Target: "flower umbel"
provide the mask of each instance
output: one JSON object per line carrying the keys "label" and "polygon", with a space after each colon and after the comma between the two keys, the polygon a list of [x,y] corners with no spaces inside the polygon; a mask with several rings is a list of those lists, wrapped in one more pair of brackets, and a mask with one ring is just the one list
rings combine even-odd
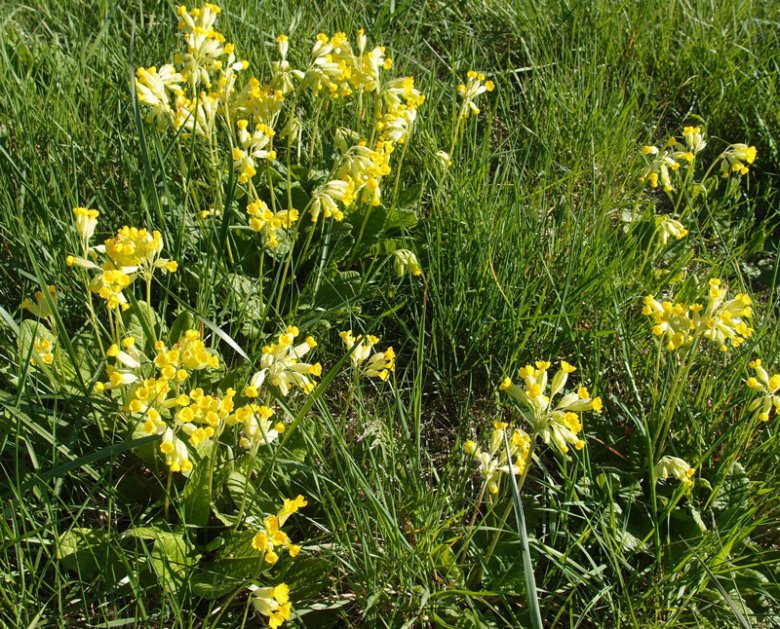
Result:
{"label": "flower umbel", "polygon": [[289,619],[292,611],[292,607],[289,601],[289,588],[286,584],[282,583],[272,587],[264,587],[250,586],[250,599],[255,610],[259,614],[268,618],[268,625],[271,629],[275,629],[281,626],[285,621]]}
{"label": "flower umbel", "polygon": [[531,422],[532,434],[539,437],[547,444],[553,443],[562,454],[567,453],[571,444],[578,450],[585,447],[585,441],[579,436],[582,431],[580,413],[587,411],[602,412],[602,402],[600,397],[591,397],[585,386],[580,386],[576,392],[565,393],[555,404],[554,399],[558,394],[563,392],[569,376],[577,369],[565,361],[561,361],[559,368],[553,377],[551,383],[548,383],[548,371],[551,365],[545,361],[536,361],[535,366],[527,365],[519,369],[518,375],[523,379],[523,385],[513,383],[510,378],[506,378],[501,384],[499,388],[526,407],[530,412],[527,416]]}
{"label": "flower umbel", "polygon": [[746,381],[747,387],[761,394],[761,396],[752,402],[748,407],[748,411],[752,412],[763,422],[769,421],[773,408],[776,415],[780,410],[780,395],[777,393],[780,388],[780,374],[774,374],[770,375],[763,366],[761,359],[755,359],[749,363],[749,368],[755,371],[755,376],[748,377]]}
{"label": "flower umbel", "polygon": [[679,457],[669,456],[665,456],[655,465],[655,475],[658,480],[665,480],[671,476],[681,482],[687,488],[693,486],[693,477],[695,474],[695,469],[691,467],[688,463]]}
{"label": "flower umbel", "polygon": [[311,363],[301,362],[302,358],[318,344],[311,335],[302,343],[295,345],[294,341],[299,334],[298,328],[290,325],[285,332],[279,335],[276,343],[264,347],[260,363],[261,369],[253,375],[250,381],[250,385],[259,391],[262,385],[267,382],[272,386],[276,387],[283,396],[288,396],[291,387],[297,387],[306,394],[311,393],[316,385],[314,378],[321,375],[321,363]]}
{"label": "flower umbel", "polygon": [[486,488],[489,494],[494,495],[498,493],[502,474],[512,473],[518,476],[524,474],[531,452],[531,437],[520,428],[513,429],[509,438],[509,457],[504,442],[504,434],[508,427],[508,423],[496,421],[490,439],[488,450],[481,450],[474,441],[467,441],[464,445],[464,451],[477,462],[480,473],[484,478]]}
{"label": "flower umbel", "polygon": [[281,529],[290,515],[294,514],[301,508],[307,505],[306,499],[300,495],[293,499],[286,499],[277,515],[267,516],[264,520],[264,525],[252,539],[252,547],[264,554],[264,560],[268,563],[273,565],[278,561],[279,557],[275,549],[280,548],[286,548],[291,557],[297,556],[300,551],[300,546],[293,544],[287,535]]}
{"label": "flower umbel", "polygon": [[351,330],[341,332],[340,336],[348,350],[352,351],[350,356],[353,366],[358,369],[361,376],[378,378],[382,380],[387,380],[390,374],[395,370],[395,354],[391,346],[382,352],[373,352],[374,346],[379,343],[379,338],[372,335],[362,336],[364,335],[353,336]]}
{"label": "flower umbel", "polygon": [[752,316],[751,300],[749,296],[740,292],[732,299],[726,300],[727,288],[719,279],[713,278],[709,280],[708,299],[706,309],[702,304],[696,303],[690,305],[668,301],[660,302],[650,295],[644,297],[642,314],[651,317],[654,323],[652,330],[653,334],[665,340],[665,345],[668,350],[672,351],[691,343],[697,336],[717,343],[721,351],[727,351],[730,345],[735,348],[740,346],[753,332],[753,328],[748,325],[748,321]]}
{"label": "flower umbel", "polygon": [[473,115],[477,115],[482,111],[475,103],[476,98],[480,95],[486,92],[491,92],[496,88],[492,80],[485,80],[485,74],[470,70],[467,74],[467,83],[458,85],[457,91],[463,100],[458,114],[460,119],[465,119]]}

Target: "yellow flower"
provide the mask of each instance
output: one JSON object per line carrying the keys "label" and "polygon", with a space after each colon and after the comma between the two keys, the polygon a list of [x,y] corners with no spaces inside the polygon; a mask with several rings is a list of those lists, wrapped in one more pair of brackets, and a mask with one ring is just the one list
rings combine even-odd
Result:
{"label": "yellow flower", "polygon": [[54,360],[54,345],[52,341],[48,339],[39,337],[36,336],[33,343],[33,350],[32,355],[30,358],[30,365],[37,366],[37,359],[47,365],[51,365]]}
{"label": "yellow flower", "polygon": [[97,210],[79,207],[72,209],[76,219],[76,230],[80,237],[85,248],[94,233],[96,227],[99,214]]}
{"label": "yellow flower", "polygon": [[359,375],[367,377],[375,377],[385,381],[394,370],[395,366],[395,354],[392,347],[388,347],[384,352],[373,352],[374,347],[380,340],[372,335],[367,335],[364,339],[363,335],[353,336],[351,330],[341,332],[340,336],[348,350],[351,350],[350,358],[354,367],[359,368]]}
{"label": "yellow flower", "polygon": [[398,249],[393,253],[394,263],[394,269],[397,276],[402,277],[407,272],[416,277],[422,275],[422,268],[416,256],[412,251],[405,249]]}
{"label": "yellow flower", "polygon": [[[39,318],[47,318],[52,315],[52,311],[49,306],[49,302],[46,297],[43,291],[38,291],[34,292],[35,302],[26,297],[22,302],[21,307],[28,310],[30,313]],[[55,285],[49,285],[46,290],[52,302],[56,306],[58,298]]]}
{"label": "yellow flower", "polygon": [[643,146],[642,151],[643,155],[652,157],[641,170],[639,177],[640,183],[648,183],[653,188],[657,188],[660,182],[665,192],[670,192],[675,190],[671,180],[671,173],[677,170],[681,163],[675,158],[675,154],[667,149],[660,151],[656,146]]}
{"label": "yellow flower", "polygon": [[171,472],[180,472],[187,477],[194,467],[189,459],[186,443],[176,437],[174,432],[171,428],[167,428],[163,433],[160,449]]}
{"label": "yellow flower", "polygon": [[731,173],[737,173],[741,175],[747,174],[749,170],[747,165],[752,164],[755,160],[757,153],[756,147],[743,144],[732,144],[722,153],[721,158],[720,170],[723,177],[729,177]]}
{"label": "yellow flower", "polygon": [[287,534],[280,529],[289,517],[307,504],[305,498],[299,495],[294,499],[285,499],[284,503],[277,515],[267,516],[264,520],[264,525],[253,538],[251,544],[254,549],[264,554],[264,560],[270,564],[276,563],[279,557],[276,549],[285,547],[293,558],[299,553],[300,547],[292,543]]}
{"label": "yellow flower", "polygon": [[735,348],[740,346],[753,332],[753,328],[748,325],[748,320],[752,318],[752,301],[748,295],[741,293],[736,294],[734,298],[726,301],[727,287],[722,285],[720,279],[714,278],[709,281],[708,302],[706,308],[691,306],[693,324],[698,334],[711,341],[717,343],[721,351],[728,351],[728,343]]}
{"label": "yellow flower", "polygon": [[351,207],[356,199],[356,190],[354,180],[348,175],[343,179],[331,180],[313,192],[312,197],[305,210],[310,213],[312,222],[316,222],[321,212],[325,218],[331,218],[340,223],[344,218],[344,212],[338,206],[339,201],[345,209]]}
{"label": "yellow flower", "polygon": [[274,587],[264,587],[250,586],[250,599],[255,610],[259,614],[268,618],[268,626],[272,629],[276,629],[289,619],[292,611],[291,603],[289,601],[289,588],[286,584],[282,583]]}
{"label": "yellow flower", "polygon": [[746,381],[747,387],[762,394],[748,406],[748,411],[753,412],[755,416],[762,421],[769,421],[773,408],[776,415],[780,410],[780,395],[777,394],[780,389],[780,374],[774,374],[770,375],[763,366],[761,359],[755,359],[749,363],[749,367],[755,371],[755,377],[751,376]]}
{"label": "yellow flower", "polygon": [[104,271],[99,275],[95,276],[91,282],[89,287],[92,292],[97,294],[106,301],[109,309],[121,308],[122,310],[126,310],[130,307],[122,291],[130,285],[132,278],[121,270],[117,269],[109,269]]}
{"label": "yellow flower", "polygon": [[496,86],[491,80],[485,81],[485,75],[472,70],[467,73],[467,80],[465,84],[460,84],[456,90],[463,100],[460,107],[459,116],[460,119],[465,119],[472,115],[478,115],[480,110],[475,103],[476,98],[480,95],[486,92],[492,92]]}
{"label": "yellow flower", "polygon": [[[213,352],[207,349],[197,330],[187,330],[182,336],[169,350],[163,342],[158,342],[155,348],[156,354],[154,361],[155,367],[169,380],[176,378],[181,381],[187,378],[189,371],[209,369],[215,369],[219,367],[219,357]],[[183,377],[179,377],[182,370],[184,370]]]}
{"label": "yellow flower", "polygon": [[670,477],[674,478],[681,482],[686,487],[691,487],[693,484],[693,477],[695,474],[695,469],[682,459],[678,457],[669,456],[665,456],[655,465],[655,473],[657,480],[664,480]]}
{"label": "yellow flower", "polygon": [[170,100],[171,96],[175,97],[183,93],[181,83],[185,80],[172,64],[165,64],[158,70],[154,67],[145,68],[141,67],[136,70],[135,85],[138,102],[146,111],[146,122],[155,124],[160,132],[173,122],[174,112]]}
{"label": "yellow flower", "polygon": [[156,230],[151,233],[144,228],[123,226],[114,237],[106,240],[104,244],[105,253],[115,268],[125,274],[139,273],[146,279],[150,278],[155,268],[167,271],[175,271],[177,265],[169,260],[159,257],[163,247],[162,234]]}
{"label": "yellow flower", "polygon": [[522,475],[525,471],[531,452],[531,439],[527,433],[519,428],[515,429],[508,435],[509,443],[509,456],[504,441],[504,433],[508,428],[508,424],[504,422],[494,422],[494,426],[490,435],[489,449],[484,451],[474,442],[470,440],[464,443],[464,451],[477,462],[479,472],[483,476],[486,489],[490,495],[498,494],[502,474],[512,473],[516,475]]}
{"label": "yellow flower", "polygon": [[642,315],[651,317],[654,323],[652,334],[666,340],[665,346],[670,351],[692,342],[696,326],[694,322],[690,317],[691,313],[691,308],[685,304],[668,302],[670,301],[658,302],[653,296],[647,295],[643,301]]}
{"label": "yellow flower", "polygon": [[277,388],[283,396],[288,396],[291,387],[297,387],[307,395],[312,392],[316,384],[315,379],[321,372],[321,365],[302,362],[300,361],[312,348],[316,347],[316,341],[310,336],[302,343],[294,345],[295,340],[299,333],[298,328],[291,326],[284,333],[280,334],[276,343],[264,347],[260,363],[261,369],[253,375],[249,384],[259,390],[266,381]]}
{"label": "yellow flower", "polygon": [[656,230],[663,246],[665,247],[670,237],[674,237],[676,240],[680,240],[689,234],[688,230],[679,221],[668,216],[656,216]]}
{"label": "yellow flower", "polygon": [[555,397],[563,392],[569,376],[576,369],[566,361],[562,361],[550,384],[548,396],[548,370],[551,365],[546,361],[536,361],[535,366],[527,365],[519,369],[518,374],[523,380],[524,386],[513,383],[510,378],[504,379],[499,388],[528,408],[531,412],[529,417],[533,434],[538,436],[547,444],[553,443],[563,454],[567,453],[571,444],[577,449],[582,449],[586,443],[578,436],[582,429],[579,413],[587,411],[602,412],[602,398],[591,396],[586,387],[580,386],[577,391],[565,394],[554,404]]}
{"label": "yellow flower", "polygon": [[239,441],[240,447],[249,448],[266,445],[275,441],[285,428],[283,423],[272,424],[270,420],[274,413],[271,408],[252,403],[237,408],[234,415],[231,419],[231,423],[240,422],[243,426],[243,435]]}
{"label": "yellow flower", "polygon": [[687,149],[694,154],[697,154],[705,148],[707,144],[704,138],[700,127],[686,126],[683,130],[683,135]]}

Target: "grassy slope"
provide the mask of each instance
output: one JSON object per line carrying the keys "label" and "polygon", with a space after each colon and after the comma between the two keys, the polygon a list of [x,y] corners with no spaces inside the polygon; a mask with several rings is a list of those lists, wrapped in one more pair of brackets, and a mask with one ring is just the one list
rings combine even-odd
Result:
{"label": "grassy slope", "polygon": [[[635,182],[638,145],[658,140],[701,115],[710,137],[756,144],[760,158],[746,198],[729,220],[716,226],[699,217],[707,239],[694,241],[694,270],[747,282],[770,307],[775,286],[775,190],[780,172],[777,13],[774,2],[624,3],[606,1],[578,2],[397,3],[356,10],[346,3],[232,3],[221,24],[257,67],[264,64],[273,33],[287,32],[292,42],[309,42],[317,32],[367,27],[372,40],[387,44],[399,68],[415,76],[428,96],[411,151],[415,174],[406,186],[422,184],[420,248],[428,276],[427,295],[413,294],[384,324],[422,384],[392,403],[367,407],[376,424],[376,446],[343,444],[322,453],[324,484],[316,490],[327,540],[348,548],[340,588],[372,603],[350,607],[350,619],[373,626],[381,616],[393,627],[425,608],[426,592],[440,592],[441,547],[476,493],[446,452],[492,416],[489,393],[508,369],[538,357],[575,359],[607,399],[607,414],[588,431],[599,436],[587,455],[563,472],[595,484],[602,470],[642,477],[637,465],[612,456],[608,447],[632,460],[636,448],[633,418],[644,413],[630,383],[652,378],[653,358],[643,356],[648,327],[639,318],[637,297],[664,286],[649,270],[638,271],[642,255],[620,229],[620,212],[649,206]],[[68,212],[75,204],[101,208],[115,228],[126,222],[155,222],[149,200],[153,185],[144,169],[127,86],[132,65],[159,63],[173,47],[173,10],[166,2],[94,3],[87,7],[64,2],[11,3],[0,9],[0,229],[2,233],[0,304],[19,321],[18,303],[41,281],[77,291],[61,260],[75,247]],[[608,478],[597,491],[562,481],[550,458],[528,486],[536,544],[554,549],[538,559],[537,576],[549,621],[598,625],[605,617],[652,624],[659,610],[689,605],[673,568],[685,567],[685,586],[702,610],[678,621],[688,623],[698,614],[718,626],[735,622],[731,605],[695,590],[711,570],[723,569],[725,590],[740,590],[733,574],[717,561],[717,546],[736,543],[756,524],[760,535],[771,535],[778,507],[767,497],[756,500],[746,518],[720,522],[711,536],[692,552],[682,548],[650,588],[644,558],[627,553],[616,532],[635,515],[615,513]],[[29,541],[55,537],[62,523],[91,505],[115,479],[109,473],[97,482],[80,474],[61,501],[57,489],[12,515],[1,559],[12,583],[3,602],[26,604],[16,622],[31,622],[45,600],[44,618],[65,614],[74,596],[85,610],[104,599],[99,591],[79,589],[55,563],[51,546]],[[472,67],[492,73],[498,86],[485,115],[469,126],[450,173],[441,181],[431,159],[436,150],[448,147],[455,84]],[[724,370],[715,362],[679,415],[698,426],[734,419],[727,404],[707,409],[707,400],[726,400],[739,386],[749,351]],[[523,622],[512,598],[455,597],[454,608],[509,624]],[[776,458],[768,445],[746,453],[742,461],[759,494],[777,495]],[[58,414],[57,400],[39,400],[11,390],[9,403],[48,431]],[[764,306],[757,323],[756,345],[769,364],[777,354],[776,313]],[[101,615],[146,618],[144,595],[124,609],[102,608]],[[500,571],[521,566],[505,558],[505,565],[485,565],[486,584],[500,591]],[[66,460],[53,444],[49,453],[37,452],[43,470]],[[15,425],[5,446],[4,461],[15,461],[13,437],[30,429]],[[703,452],[712,434],[702,429],[686,450]],[[168,615],[187,619],[186,602],[169,601]],[[76,303],[63,302],[65,326],[78,320]],[[221,316],[217,296],[200,304],[202,311]],[[452,597],[443,597],[431,608],[443,616]],[[745,273],[762,263],[770,271],[756,276]],[[754,548],[744,562],[767,559]],[[393,304],[376,303],[369,309],[380,313]],[[415,366],[415,350],[430,360]]]}

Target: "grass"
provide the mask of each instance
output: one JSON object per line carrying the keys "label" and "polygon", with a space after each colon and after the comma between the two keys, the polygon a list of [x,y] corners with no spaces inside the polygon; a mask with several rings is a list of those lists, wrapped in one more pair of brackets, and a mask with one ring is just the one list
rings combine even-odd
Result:
{"label": "grass", "polygon": [[[532,626],[523,551],[506,478],[495,501],[478,503],[482,480],[462,450],[468,438],[484,442],[494,420],[521,421],[496,385],[533,360],[567,360],[579,367],[574,376],[605,399],[603,415],[584,414],[586,449],[565,456],[540,443],[520,494],[544,627],[779,626],[777,422],[751,420],[748,362],[757,356],[777,372],[777,186],[779,173],[778,12],[773,1],[638,3],[598,0],[579,2],[386,3],[382,4],[234,2],[224,6],[219,25],[258,73],[274,58],[273,36],[288,33],[291,61],[302,65],[316,33],[366,28],[370,41],[386,45],[400,74],[411,74],[426,97],[404,156],[402,176],[383,190],[389,210],[412,210],[417,223],[391,229],[388,238],[418,252],[425,279],[393,278],[386,255],[338,254],[348,237],[335,230],[323,257],[291,273],[355,272],[361,277],[321,273],[287,291],[281,263],[257,289],[257,254],[241,247],[242,233],[224,221],[203,240],[195,239],[192,215],[212,199],[196,157],[181,166],[169,137],[156,135],[137,118],[129,85],[135,66],[161,65],[175,47],[175,7],[163,1],[69,3],[8,1],[0,9],[0,455],[3,500],[0,615],[8,626],[234,626],[256,623],[246,600],[246,583],[290,582],[299,626]],[[325,385],[309,398],[275,404],[297,427],[247,483],[243,459],[213,481],[223,491],[192,524],[196,479],[172,486],[129,437],[106,420],[115,410],[90,392],[103,367],[83,354],[92,329],[84,313],[84,286],[63,260],[80,247],[70,212],[76,205],[101,209],[100,240],[126,223],[162,230],[168,256],[181,262],[178,274],[156,277],[152,302],[169,327],[181,312],[202,327],[241,383],[280,324],[294,323],[320,339]],[[741,182],[683,202],[688,237],[658,249],[650,242],[654,215],[678,212],[671,199],[637,184],[642,144],[661,144],[688,123],[705,127],[707,162],[732,141],[756,145],[759,158]],[[755,334],[727,356],[706,346],[673,354],[659,353],[640,299],[649,294],[693,302],[714,276],[753,296]],[[234,589],[211,596],[228,576],[221,553],[249,533],[229,518],[233,499],[254,524],[295,493],[306,494],[310,505],[287,526],[304,549],[296,562],[284,557],[271,573],[235,577]],[[22,299],[50,283],[59,288],[53,327],[71,364],[95,363],[91,373],[74,370],[68,387],[57,386],[21,354]],[[394,382],[357,388],[344,375],[338,329],[377,332],[397,350]],[[445,174],[434,155],[450,148],[459,83],[472,67],[496,81],[496,92],[480,96],[481,115],[468,121]],[[656,484],[652,466],[662,454],[680,456],[697,469],[691,494],[674,481]]]}

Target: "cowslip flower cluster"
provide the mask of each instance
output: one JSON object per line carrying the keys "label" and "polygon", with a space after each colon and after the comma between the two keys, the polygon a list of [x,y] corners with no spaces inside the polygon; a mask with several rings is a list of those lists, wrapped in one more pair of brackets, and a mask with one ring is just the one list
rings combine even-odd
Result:
{"label": "cowslip flower cluster", "polygon": [[300,551],[300,546],[293,544],[287,535],[281,529],[289,517],[308,504],[303,496],[299,495],[293,499],[285,499],[283,505],[277,514],[268,516],[264,520],[264,525],[253,538],[251,544],[254,549],[262,553],[265,561],[272,565],[278,561],[279,556],[275,549],[286,548],[291,557],[296,557]]}
{"label": "cowslip flower cluster", "polygon": [[661,149],[653,145],[646,145],[642,147],[642,154],[650,159],[641,170],[639,178],[640,183],[648,183],[653,188],[658,187],[659,179],[665,192],[670,192],[674,190],[670,174],[679,169],[681,164],[692,164],[697,154],[701,152],[707,145],[700,127],[685,126],[683,130],[683,142],[673,136],[667,141],[665,148]]}
{"label": "cowslip flower cluster", "polygon": [[37,366],[39,360],[47,365],[51,365],[54,361],[54,344],[52,340],[36,336],[33,343],[32,352],[30,359],[30,364],[33,366]]}
{"label": "cowslip flower cluster", "polygon": [[511,473],[517,476],[524,474],[531,454],[531,438],[524,430],[517,428],[513,429],[508,437],[509,449],[508,454],[504,439],[505,431],[509,429],[509,425],[505,422],[495,421],[490,436],[488,450],[483,450],[474,441],[470,440],[464,443],[464,451],[477,462],[479,471],[484,480],[486,491],[492,495],[498,494],[502,475]]}
{"label": "cowslip flower cluster", "polygon": [[674,187],[671,180],[671,172],[676,171],[680,166],[680,162],[674,158],[669,150],[660,150],[655,146],[646,145],[642,147],[642,154],[648,157],[649,161],[643,168],[640,173],[639,182],[643,183],[647,182],[652,188],[657,188],[660,182],[664,191],[669,192],[673,191]]}
{"label": "cowslip flower cluster", "polygon": [[[647,161],[640,171],[639,182],[649,184],[651,188],[657,188],[660,183],[665,192],[671,192],[675,189],[672,179],[672,174],[679,169],[681,165],[693,165],[698,154],[706,148],[707,144],[700,126],[687,126],[683,128],[682,141],[676,137],[671,137],[663,148],[653,145],[644,145],[641,151]],[[736,143],[728,146],[718,157],[713,167],[719,162],[719,168],[722,176],[726,178],[733,174],[744,175],[749,172],[748,166],[754,162],[757,155],[756,147],[740,143]]]}
{"label": "cowslip flower cluster", "polygon": [[296,209],[273,212],[264,201],[257,199],[247,205],[247,213],[250,217],[249,224],[251,230],[260,234],[264,239],[265,245],[272,249],[276,249],[280,243],[279,239],[281,234],[286,233],[282,230],[288,230],[298,221],[299,213]]}
{"label": "cowslip flower cluster", "polygon": [[194,447],[216,436],[225,425],[232,425],[235,391],[229,388],[222,397],[206,394],[201,387],[184,388],[193,371],[216,370],[220,364],[219,356],[212,350],[207,349],[197,330],[187,330],[178,341],[169,347],[162,341],[156,341],[154,358],[148,357],[140,350],[132,337],[124,337],[120,343],[113,343],[106,352],[108,382],[97,382],[94,389],[97,394],[118,390],[125,401],[124,409],[129,415],[138,435],[159,435],[161,439],[159,448],[170,471],[187,475],[194,469],[189,457],[188,445]]}
{"label": "cowslip flower cluster", "polygon": [[307,363],[300,360],[317,345],[313,337],[307,337],[304,342],[296,345],[295,340],[299,334],[298,328],[294,326],[289,326],[286,331],[278,336],[276,343],[268,345],[263,348],[260,364],[261,369],[253,375],[245,392],[248,397],[256,397],[263,385],[267,383],[276,388],[284,396],[288,395],[292,387],[298,388],[306,394],[311,393],[316,385],[314,378],[321,375],[321,363]]}
{"label": "cowslip flower cluster", "polygon": [[365,141],[361,141],[346,150],[339,159],[334,171],[335,177],[317,188],[313,193],[305,211],[309,212],[312,223],[318,221],[321,212],[325,218],[332,218],[337,221],[344,220],[346,211],[361,201],[377,207],[381,202],[381,183],[383,178],[391,173],[390,159],[394,149],[394,144],[386,140],[379,140],[372,149]]}
{"label": "cowslip flower cluster", "polygon": [[485,74],[470,70],[467,74],[467,81],[458,85],[457,92],[463,100],[458,115],[460,119],[466,119],[473,115],[478,115],[481,111],[475,102],[478,96],[486,92],[491,92],[496,88],[492,80],[486,80]]}
{"label": "cowslip flower cluster", "polygon": [[180,19],[178,28],[181,34],[182,50],[175,55],[173,63],[164,64],[159,70],[155,67],[138,68],[136,72],[135,87],[139,103],[145,111],[147,122],[152,123],[161,131],[167,128],[186,134],[195,133],[200,136],[208,136],[213,131],[218,110],[232,94],[236,74],[248,68],[248,61],[236,59],[234,44],[226,43],[225,36],[214,28],[220,8],[214,4],[206,3],[201,7],[188,10],[184,5],[176,8]]}
{"label": "cowslip flower cluster", "polygon": [[582,431],[581,413],[587,411],[602,412],[602,402],[600,397],[592,397],[585,386],[580,386],[576,392],[565,393],[556,403],[554,398],[563,392],[569,376],[577,369],[565,361],[560,361],[560,367],[549,383],[548,374],[551,363],[544,361],[536,361],[535,366],[527,365],[519,369],[518,374],[523,381],[522,385],[516,384],[507,376],[498,388],[518,401],[530,412],[527,416],[533,435],[538,436],[548,445],[552,443],[561,453],[566,454],[571,444],[578,450],[585,447],[585,442],[580,435]]}
{"label": "cowslip flower cluster", "polygon": [[[301,549],[299,545],[293,544],[286,533],[282,529],[289,517],[308,504],[304,496],[299,495],[292,499],[285,499],[282,506],[276,515],[270,515],[263,519],[263,525],[252,538],[251,548],[263,554],[263,560],[270,565],[276,564],[279,558],[278,550],[286,548],[290,557],[294,558],[298,555]],[[286,584],[282,583],[272,587],[259,587],[255,585],[250,586],[250,600],[256,612],[268,619],[269,627],[274,628],[279,627],[291,617],[292,607],[289,601],[289,588]]]}
{"label": "cowslip flower cluster", "polygon": [[656,230],[662,245],[666,246],[670,237],[680,240],[688,235],[688,231],[679,220],[674,219],[667,215],[655,217],[656,226]]}
{"label": "cowslip flower cluster", "polygon": [[746,381],[746,386],[752,390],[761,394],[761,396],[753,401],[748,407],[748,411],[753,413],[760,420],[765,422],[769,421],[772,410],[777,414],[780,412],[780,395],[777,394],[780,389],[780,374],[774,374],[770,375],[763,366],[761,359],[755,359],[749,363],[749,368],[755,371],[755,376],[748,377]]}
{"label": "cowslip flower cluster", "polygon": [[674,478],[682,483],[684,487],[689,488],[693,486],[693,478],[695,474],[695,469],[691,467],[688,463],[679,457],[669,456],[665,456],[655,465],[655,475],[657,480],[665,480],[668,478]]}
{"label": "cowslip flower cluster", "polygon": [[240,447],[250,449],[271,444],[285,431],[285,425],[281,422],[272,423],[271,418],[274,414],[274,410],[267,406],[254,403],[250,403],[237,408],[234,414],[226,421],[230,425],[241,424],[243,433],[239,441]]}
{"label": "cowslip flower cluster", "polygon": [[169,349],[163,341],[158,341],[155,346],[157,354],[154,360],[154,364],[160,371],[163,376],[170,380],[175,377],[180,381],[186,379],[192,370],[215,369],[219,368],[219,356],[207,349],[197,330],[187,330],[181,338]]}
{"label": "cowslip flower cluster", "polygon": [[422,275],[422,268],[415,253],[407,249],[398,249],[393,254],[393,260],[394,270],[397,276],[401,277],[408,273],[415,277],[418,277]]}
{"label": "cowslip flower cluster", "polygon": [[[21,304],[22,308],[27,310],[34,316],[40,319],[47,319],[52,316],[52,311],[49,305],[49,301],[44,292],[39,290],[34,293],[35,302],[28,298],[24,298]],[[58,298],[56,287],[53,285],[48,285],[46,291],[51,301],[56,306]]]}
{"label": "cowslip flower cluster", "polygon": [[86,248],[90,239],[93,235],[97,225],[99,214],[98,210],[79,207],[73,209],[74,216],[76,217],[76,230],[82,241],[83,248]]}
{"label": "cowslip flower cluster", "polygon": [[739,293],[731,300],[726,300],[727,288],[719,279],[713,278],[709,280],[708,299],[706,309],[702,304],[696,303],[690,305],[668,301],[660,302],[650,295],[644,297],[642,313],[653,320],[652,333],[664,341],[666,348],[671,351],[692,343],[697,336],[704,338],[717,344],[721,351],[727,351],[729,346],[738,347],[753,334],[753,328],[749,326],[748,321],[752,316],[751,299],[747,294]]}
{"label": "cowslip flower cluster", "polygon": [[749,171],[748,165],[753,164],[757,155],[757,150],[755,146],[750,146],[739,143],[731,145],[722,153],[720,167],[721,174],[724,178],[728,178],[731,174],[736,173],[740,175],[746,175]]}
{"label": "cowslip flower cluster", "polygon": [[276,629],[284,624],[289,619],[292,612],[292,606],[289,600],[289,587],[284,582],[273,587],[259,587],[254,585],[250,586],[250,600],[255,610],[259,615],[267,617],[269,629]]}
{"label": "cowslip flower cluster", "polygon": [[350,357],[352,364],[360,376],[378,378],[385,381],[395,369],[395,354],[392,346],[381,352],[373,351],[375,345],[379,343],[379,338],[372,335],[364,335],[352,336],[352,330],[342,331],[339,335],[346,347],[351,352]]}
{"label": "cowslip flower cluster", "polygon": [[[81,256],[68,255],[66,259],[67,266],[81,268],[97,272],[88,285],[90,290],[105,300],[110,310],[126,310],[129,306],[123,291],[129,287],[137,276],[141,276],[146,282],[150,282],[155,271],[174,272],[178,269],[178,262],[160,257],[163,247],[163,239],[159,231],[125,226],[119,229],[115,236],[106,240],[103,244],[90,247],[88,242],[94,232],[97,222],[97,211],[75,208],[76,228],[82,240],[83,251]],[[95,261],[100,256],[105,256],[104,261],[99,265]],[[89,222],[85,228],[85,220]]]}

